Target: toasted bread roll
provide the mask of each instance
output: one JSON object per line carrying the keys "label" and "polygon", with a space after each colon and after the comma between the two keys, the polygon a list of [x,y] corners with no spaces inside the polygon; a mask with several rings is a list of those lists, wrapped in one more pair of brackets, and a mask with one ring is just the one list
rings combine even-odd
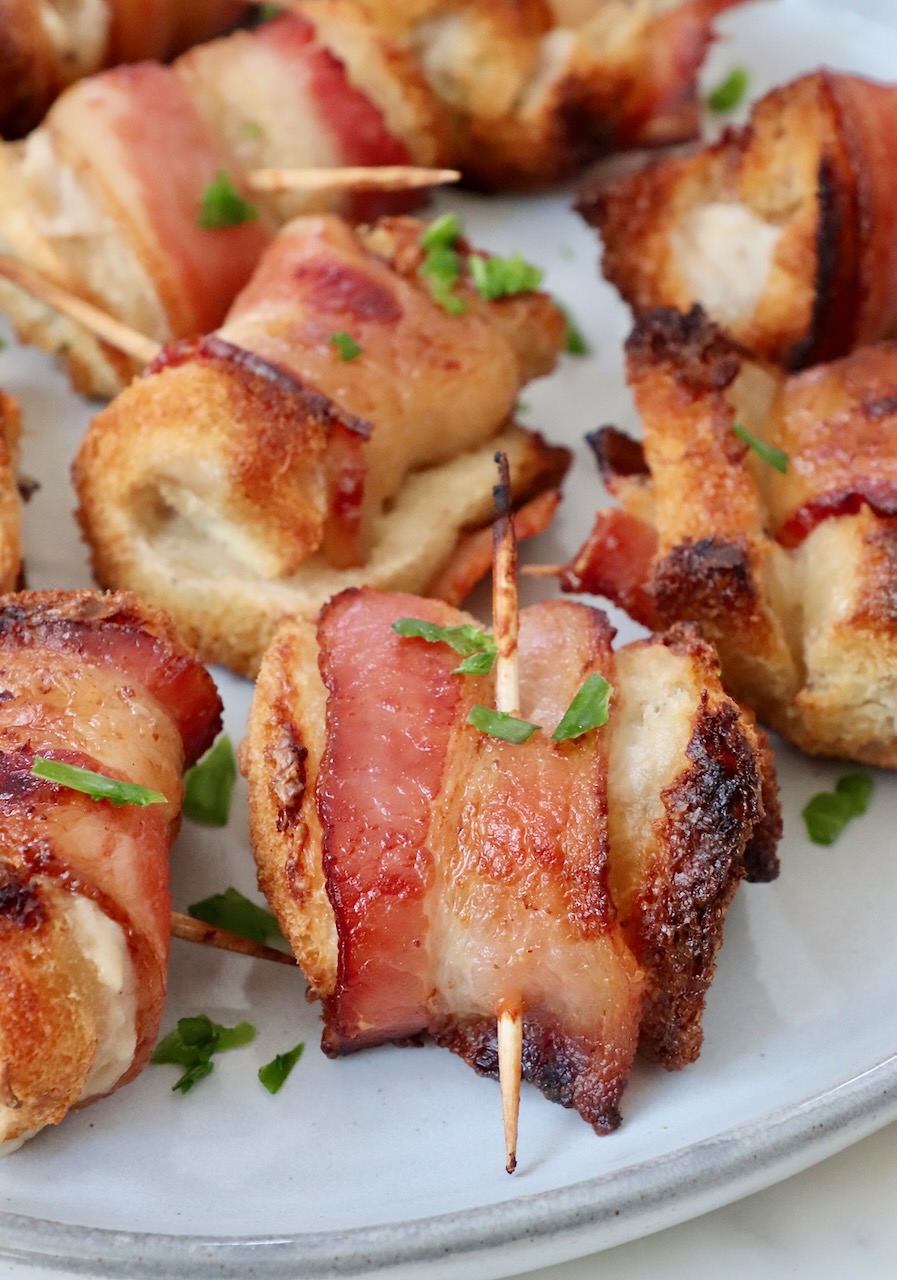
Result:
{"label": "toasted bread roll", "polygon": [[14,398],[0,391],[0,592],[12,591],[18,585],[22,569],[21,530],[21,502],[17,482],[17,468],[19,448],[20,416],[18,405]]}
{"label": "toasted bread roll", "polygon": [[[645,429],[643,452],[630,442],[627,453],[612,428],[600,434],[599,453],[607,483],[623,507],[599,512],[591,537],[564,574],[564,588],[605,594],[651,627],[694,618],[719,649],[726,688],[776,730],[811,754],[847,758],[888,767],[897,765],[895,653],[897,630],[894,591],[897,480],[894,444],[897,380],[897,356],[891,346],[878,346],[788,378],[753,363],[701,314],[658,311],[642,316],[627,346],[628,373]],[[764,447],[783,451],[787,469],[783,475],[732,430],[738,425]]]}
{"label": "toasted bread roll", "polygon": [[[551,1097],[577,1109],[601,1133],[619,1122],[618,1102],[639,1036],[643,1052],[674,1069],[697,1057],[701,1041],[700,1020],[731,898],[746,869],[757,880],[774,877],[780,820],[768,749],[734,703],[721,692],[713,651],[688,627],[610,653],[611,630],[601,613],[550,601],[520,614],[520,713],[546,730],[518,746],[483,735],[464,720],[472,703],[493,704],[492,677],[452,674],[458,659],[445,645],[397,637],[390,624],[403,616],[454,626],[473,620],[430,599],[346,592],[329,605],[317,627],[297,621],[284,622],[263,661],[240,762],[249,784],[252,841],[262,886],[325,1012],[325,1049],[334,1053],[427,1030],[483,1072],[496,1075],[495,1014],[503,1006],[523,1009],[525,1074]],[[583,680],[597,670],[613,682],[610,719],[603,728],[560,744],[548,737]]]}
{"label": "toasted bread roll", "polygon": [[[167,618],[127,595],[105,597],[87,591],[9,594],[0,600],[3,659],[0,739],[0,1147],[14,1147],[46,1125],[58,1123],[73,1106],[100,1098],[137,1075],[148,1059],[157,1034],[165,991],[170,932],[167,854],[179,824],[183,771],[209,746],[220,726],[221,704],[208,673],[181,648]],[[33,774],[35,756],[144,787],[164,796],[164,803],[119,806]]]}
{"label": "toasted bread roll", "polygon": [[233,26],[248,6],[235,0],[207,0],[186,4],[181,0],[31,0],[0,0],[0,137],[19,137],[37,124],[55,97],[68,85],[82,77],[116,63],[170,58],[195,42],[205,40]]}
{"label": "toasted bread roll", "polygon": [[597,156],[625,147],[658,145],[695,137],[699,124],[695,77],[710,39],[712,17],[739,0],[688,0],[670,5],[648,0],[629,3],[615,0],[504,0],[486,5],[469,0],[359,0],[384,31],[414,51],[433,93],[446,105],[453,123],[457,162],[468,180],[492,190],[555,182]]}
{"label": "toasted bread roll", "polygon": [[686,312],[695,302],[757,356],[795,369],[830,360],[893,333],[897,316],[895,109],[895,87],[822,70],[775,90],[757,102],[745,127],[727,130],[717,143],[685,158],[663,159],[640,172],[606,184],[600,180],[586,186],[579,196],[578,210],[600,232],[604,247],[602,270],[636,312],[667,305]]}
{"label": "toasted bread roll", "polygon": [[[437,582],[452,599],[488,567],[470,536],[490,519],[492,454],[498,446],[509,450],[515,506],[556,488],[570,458],[509,422],[521,385],[551,368],[565,336],[564,315],[547,296],[532,291],[486,303],[463,276],[456,295],[464,314],[450,314],[432,298],[422,266],[421,223],[389,219],[358,233],[334,217],[300,218],[283,230],[217,335],[173,347],[92,422],[74,466],[82,521],[99,581],[140,591],[169,609],[205,657],[253,672],[278,618],[293,611],[313,618],[330,594],[352,584],[424,591]],[[556,498],[530,505],[520,531],[545,527]],[[341,334],[358,348],[346,354],[332,339]]]}

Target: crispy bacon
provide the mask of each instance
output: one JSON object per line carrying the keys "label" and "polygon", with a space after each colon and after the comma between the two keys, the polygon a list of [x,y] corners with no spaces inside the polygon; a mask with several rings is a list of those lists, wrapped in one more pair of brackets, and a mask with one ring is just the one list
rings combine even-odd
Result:
{"label": "crispy bacon", "polygon": [[[702,1010],[722,936],[725,913],[741,877],[774,878],[781,819],[766,743],[720,688],[713,651],[688,627],[611,653],[612,630],[602,613],[556,600],[522,611],[518,646],[521,714],[544,730],[516,746],[480,732],[465,721],[473,703],[494,703],[494,676],[455,674],[459,658],[447,645],[397,636],[391,623],[408,616],[449,627],[473,620],[432,599],[366,591],[343,592],[324,611],[317,629],[294,621],[285,622],[263,664],[240,762],[248,776],[253,845],[262,884],[324,1009],[323,1047],[330,1055],[427,1031],[485,1075],[497,1075],[496,1014],[522,1014],[524,1075],[550,1097],[574,1108],[601,1133],[618,1124],[620,1096],[637,1046],[669,1067],[681,1067],[700,1051]],[[603,673],[613,686],[610,721],[597,731],[557,744],[550,735],[583,682],[591,673]]]}
{"label": "crispy bacon", "polygon": [[[57,1123],[72,1105],[106,1093],[132,1078],[145,1066],[159,1027],[170,938],[168,853],[179,824],[182,772],[209,744],[220,727],[221,705],[210,676],[179,647],[169,622],[131,597],[61,593],[28,593],[0,598],[0,821],[4,836],[0,865],[0,968],[4,995],[0,1003],[0,1058],[14,1108],[0,1099],[2,1140],[16,1141],[47,1124]],[[168,798],[164,805],[116,807],[32,774],[35,755],[152,788]]]}
{"label": "crispy bacon", "polygon": [[150,63],[105,72],[73,87],[49,115],[46,125],[60,159],[78,172],[88,171],[109,215],[134,250],[152,280],[173,335],[186,335],[211,330],[221,322],[231,301],[249,277],[271,233],[270,226],[258,218],[209,231],[198,224],[203,194],[218,172],[230,170],[233,183],[240,187],[240,174],[200,118],[182,82],[172,70]]}
{"label": "crispy bacon", "polygon": [[[406,614],[449,625],[461,620],[450,608],[411,597],[375,597],[368,592],[342,596],[325,611],[320,628],[322,673],[328,692],[328,744],[316,787],[324,837],[323,863],[340,942],[337,987],[326,1003],[325,1046],[333,1053],[428,1030],[485,1074],[497,1074],[494,1018],[498,1010],[522,1008],[524,1017],[524,1073],[549,1095],[576,1109],[600,1131],[619,1123],[618,1102],[636,1046],[641,980],[618,931],[607,889],[605,758],[599,737],[558,745],[543,735],[524,749],[486,737],[464,722],[472,702],[489,700],[487,680],[461,681],[451,673],[458,660],[446,647],[401,639],[390,630],[391,621]],[[608,628],[595,627],[589,610],[574,613],[579,628],[568,625],[559,663],[548,607],[523,616],[520,644],[527,710],[539,714],[553,729],[584,677],[594,670],[612,672]]]}

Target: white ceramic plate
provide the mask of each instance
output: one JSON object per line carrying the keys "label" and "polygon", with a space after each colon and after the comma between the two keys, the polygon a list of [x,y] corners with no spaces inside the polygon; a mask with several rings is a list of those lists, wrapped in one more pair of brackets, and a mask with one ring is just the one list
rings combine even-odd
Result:
{"label": "white ceramic plate", "polygon": [[[779,882],[741,888],[728,920],[726,941],[705,1017],[706,1045],[700,1061],[678,1075],[639,1066],[624,1099],[624,1126],[600,1140],[581,1120],[525,1088],[521,1110],[520,1167],[512,1180],[504,1174],[498,1090],[443,1050],[382,1048],[333,1063],[317,1052],[318,1020],[296,972],[175,942],[165,1030],[180,1016],[201,1011],[224,1023],[248,1017],[259,1029],[254,1045],[219,1059],[212,1076],[186,1097],[171,1092],[173,1069],[150,1066],[136,1083],[36,1139],[0,1165],[0,1256],[63,1271],[150,1276],[317,1277],[354,1274],[498,1277],[579,1256],[683,1220],[795,1172],[873,1130],[895,1115],[894,858],[897,794],[893,777],[878,774],[872,809],[829,850],[808,844],[799,815],[809,795],[832,784],[840,768],[778,751],[786,824]],[[628,313],[597,277],[595,242],[560,197],[520,201],[457,200],[475,242],[505,253],[516,249],[548,268],[548,286],[573,307],[594,350],[589,360],[565,360],[557,375],[525,391],[526,420],[576,448],[577,460],[560,521],[528,557],[561,560],[581,543],[602,496],[582,435],[602,422],[634,423],[619,364]],[[26,512],[28,575],[32,587],[87,585],[89,577],[73,520],[67,469],[90,411],[42,356],[9,344],[0,357],[0,385],[22,399],[27,427],[25,469],[43,484]],[[703,77],[709,85],[737,61],[750,68],[755,94],[821,62],[887,77],[891,34],[856,15],[808,0],[785,0],[736,12],[722,24],[732,39],[716,47]],[[185,825],[173,857],[173,897],[178,908],[230,884],[254,892],[243,789],[226,833]],[[282,1092],[272,1098],[256,1082],[257,1067],[299,1039],[308,1049]],[[239,740],[251,692],[249,684],[218,672],[226,703],[228,731]],[[620,617],[622,639],[634,630]]]}

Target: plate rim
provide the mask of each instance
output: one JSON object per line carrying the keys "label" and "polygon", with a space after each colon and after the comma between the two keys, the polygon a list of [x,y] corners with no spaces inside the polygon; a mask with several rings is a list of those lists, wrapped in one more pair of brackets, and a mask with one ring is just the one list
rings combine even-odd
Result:
{"label": "plate rim", "polygon": [[778,1182],[839,1151],[897,1119],[897,1051],[868,1065],[851,1077],[746,1125],[726,1130],[660,1156],[568,1186],[472,1209],[387,1224],[338,1230],[227,1237],[128,1231],[69,1224],[0,1211],[0,1259],[77,1274],[116,1278],[125,1266],[129,1276],[158,1280],[229,1278],[241,1280],[249,1274],[271,1280],[326,1280],[349,1275],[409,1275],[409,1268],[440,1264],[440,1276],[478,1275],[500,1277],[600,1251],[697,1216]]}

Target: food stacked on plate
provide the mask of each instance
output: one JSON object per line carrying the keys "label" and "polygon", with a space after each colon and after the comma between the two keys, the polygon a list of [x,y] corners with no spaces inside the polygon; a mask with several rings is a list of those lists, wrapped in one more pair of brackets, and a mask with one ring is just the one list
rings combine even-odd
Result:
{"label": "food stacked on plate", "polygon": [[[754,715],[811,752],[894,766],[894,420],[893,285],[871,269],[870,247],[893,243],[894,156],[878,125],[894,91],[826,72],[795,82],[758,104],[750,124],[710,148],[583,191],[579,205],[605,234],[607,272],[639,313],[625,352],[645,443],[608,427],[593,437],[606,484],[622,508],[600,512],[590,541],[562,573],[561,586],[609,596],[649,630],[618,649],[600,610],[559,599],[516,611],[515,540],[550,523],[571,454],[514,422],[521,387],[555,368],[569,324],[530,263],[477,250],[455,218],[372,217],[379,201],[339,197],[341,210],[293,215],[305,200],[256,199],[251,174],[260,167],[457,162],[475,185],[505,188],[554,179],[607,147],[683,140],[697,131],[695,76],[717,0],[664,11],[635,6],[608,57],[609,4],[375,4],[308,0],[273,21],[185,53],[172,65],[114,69],[68,88],[29,137],[0,151],[0,248],[137,332],[129,353],[12,283],[0,293],[22,337],[66,356],[76,386],[118,395],[92,419],[73,467],[79,517],[98,583],[117,592],[7,595],[2,602],[0,962],[9,975],[0,1018],[0,1115],[11,1143],[136,1075],[157,1032],[171,924],[164,869],[180,811],[181,775],[215,737],[220,706],[198,657],[259,678],[242,759],[259,882],[323,1012],[328,1055],[427,1034],[502,1084],[506,1110],[522,1075],[603,1133],[615,1128],[635,1052],[675,1070],[698,1057],[705,1001],[737,884],[775,879],[781,822],[771,749]],[[10,485],[7,590],[18,576],[15,403],[0,399]],[[458,607],[492,562],[493,488],[499,508],[492,630]]]}

